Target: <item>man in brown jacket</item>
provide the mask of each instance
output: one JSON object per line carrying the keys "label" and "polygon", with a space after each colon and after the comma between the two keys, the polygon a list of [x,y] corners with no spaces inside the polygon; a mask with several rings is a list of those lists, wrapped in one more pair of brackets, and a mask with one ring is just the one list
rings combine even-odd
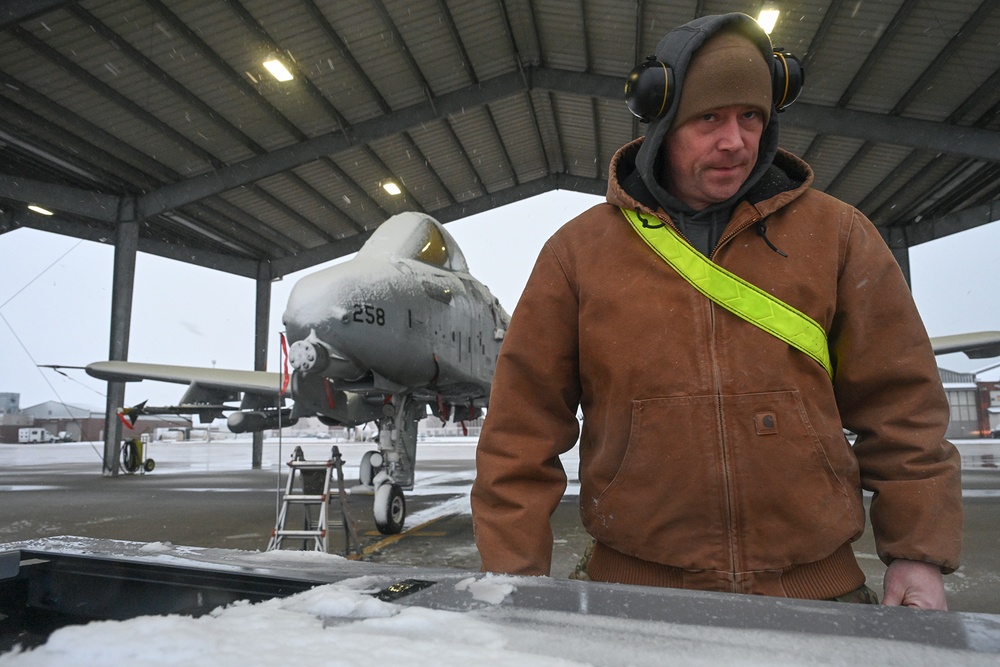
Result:
{"label": "man in brown jacket", "polygon": [[[580,442],[581,520],[596,542],[586,572],[592,580],[813,599],[864,599],[869,591],[851,546],[866,525],[861,489],[872,491],[871,518],[879,556],[887,565],[883,603],[946,609],[942,575],[959,567],[962,516],[959,456],[944,438],[949,412],[927,336],[896,261],[869,220],[843,202],[810,188],[814,173],[805,162],[778,148],[777,110],[795,96],[800,77],[784,57],[773,57],[769,39],[752,19],[740,13],[700,18],[667,34],[647,68],[663,78],[651,95],[633,89],[630,107],[651,120],[645,137],[620,148],[611,165],[607,200],[566,224],[545,244],[516,309],[498,361],[489,410],[477,453],[477,478],[472,491],[473,522],[484,571],[548,576],[552,550],[551,515],[563,495],[567,479],[558,457]],[[763,316],[737,317],[723,298],[700,292],[654,249],[656,233],[690,242],[687,256],[733,273],[784,312],[797,312],[819,332],[819,351],[798,345],[782,326],[772,327]],[[858,435],[853,447],[844,436],[845,428]]]}

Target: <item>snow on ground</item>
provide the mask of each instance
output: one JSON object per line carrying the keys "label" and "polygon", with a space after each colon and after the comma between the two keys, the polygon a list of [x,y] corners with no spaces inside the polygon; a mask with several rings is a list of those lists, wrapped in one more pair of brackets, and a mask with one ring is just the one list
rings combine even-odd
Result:
{"label": "snow on ground", "polygon": [[[246,470],[250,461],[252,441],[246,437],[230,438],[207,441],[154,441],[148,445],[147,456],[154,459],[158,469],[163,464],[179,470],[220,472],[230,470]],[[0,466],[29,466],[74,463],[94,463],[99,468],[103,458],[103,442],[73,442],[65,443],[0,444]],[[275,468],[289,459],[296,445],[302,447],[307,459],[324,459],[330,456],[331,446],[337,446],[341,453],[345,471],[356,473],[363,453],[377,448],[374,442],[342,442],[313,438],[270,438],[264,441],[261,466],[265,469]],[[417,443],[417,466],[438,461],[474,461],[478,438],[458,436],[422,439]],[[562,457],[568,470],[575,471],[578,465],[578,455],[575,449]]]}
{"label": "snow on ground", "polygon": [[[430,438],[417,442],[416,488],[406,492],[408,496],[458,494],[468,494],[474,474],[475,451],[478,437],[452,437]],[[223,472],[246,471],[250,464],[252,443],[249,438],[229,438],[210,441],[154,441],[147,446],[147,457],[155,461],[155,474],[174,472]],[[0,468],[43,466],[53,475],[79,473],[79,469],[66,464],[93,464],[95,471],[100,472],[103,458],[103,442],[0,444]],[[295,447],[301,446],[308,460],[324,460],[329,457],[333,446],[337,446],[344,462],[343,471],[345,480],[357,480],[361,458],[364,453],[377,447],[373,442],[339,442],[314,438],[265,439],[262,455],[262,469],[284,474]],[[576,481],[580,457],[575,449],[561,457],[570,482],[567,495],[579,495],[579,486]],[[444,472],[433,470],[435,462],[457,462],[469,463],[468,471]],[[29,490],[44,490],[55,486],[20,485],[0,487],[0,491]]]}

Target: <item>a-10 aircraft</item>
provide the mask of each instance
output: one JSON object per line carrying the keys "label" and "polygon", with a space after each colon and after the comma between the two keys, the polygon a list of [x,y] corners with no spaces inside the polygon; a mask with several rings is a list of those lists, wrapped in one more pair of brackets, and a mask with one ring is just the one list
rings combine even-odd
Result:
{"label": "a-10 aircraft", "polygon": [[[136,407],[131,414],[201,414],[203,420],[228,412],[228,428],[237,434],[292,425],[301,417],[316,416],[326,424],[352,426],[375,422],[378,426],[378,450],[365,453],[360,466],[360,483],[373,488],[375,525],[384,535],[401,532],[406,512],[403,491],[413,489],[418,423],[431,410],[443,420],[463,421],[478,418],[488,403],[495,364],[510,317],[490,290],[470,274],[464,255],[444,225],[424,214],[402,213],[385,220],[351,260],[306,276],[293,286],[283,318],[289,349],[290,378],[277,372],[228,370],[117,361],[94,362],[85,368],[90,376],[111,381],[156,380],[190,385],[178,406],[159,408]],[[285,395],[294,400],[292,407],[284,407]],[[239,407],[225,403],[240,400]]]}

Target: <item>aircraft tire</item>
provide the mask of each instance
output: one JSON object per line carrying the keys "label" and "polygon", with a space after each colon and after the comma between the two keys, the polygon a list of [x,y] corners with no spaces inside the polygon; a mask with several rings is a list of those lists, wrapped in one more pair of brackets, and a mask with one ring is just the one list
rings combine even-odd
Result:
{"label": "aircraft tire", "polygon": [[377,489],[374,499],[374,518],[376,527],[381,534],[386,535],[399,534],[402,530],[406,513],[405,498],[402,490],[397,484],[385,483]]}

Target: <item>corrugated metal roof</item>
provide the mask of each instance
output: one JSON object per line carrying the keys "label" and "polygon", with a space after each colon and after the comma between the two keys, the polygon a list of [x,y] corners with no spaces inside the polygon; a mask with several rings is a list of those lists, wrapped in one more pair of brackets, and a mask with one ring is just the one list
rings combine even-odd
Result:
{"label": "corrugated metal roof", "polygon": [[[139,248],[253,277],[263,261],[276,277],[352,251],[385,219],[402,210],[422,210],[446,221],[559,187],[603,194],[613,151],[643,132],[620,99],[624,78],[672,27],[702,14],[748,9],[746,3],[725,0],[624,2],[617,0],[371,0],[361,2],[240,0],[23,0],[0,16],[0,232],[23,224],[93,239],[109,239],[118,220],[144,219]],[[771,38],[802,58],[808,71],[804,95],[782,118],[782,145],[807,159],[817,172],[815,185],[860,207],[897,244],[909,245],[991,221],[1000,213],[1000,55],[1000,5],[988,0],[844,2],[833,0],[801,0],[786,8]],[[28,192],[58,201],[57,215],[43,221],[23,211]],[[268,54],[285,62],[296,79],[278,84],[262,67]],[[390,178],[402,185],[403,195],[392,198],[380,186]]]}

